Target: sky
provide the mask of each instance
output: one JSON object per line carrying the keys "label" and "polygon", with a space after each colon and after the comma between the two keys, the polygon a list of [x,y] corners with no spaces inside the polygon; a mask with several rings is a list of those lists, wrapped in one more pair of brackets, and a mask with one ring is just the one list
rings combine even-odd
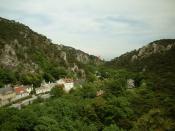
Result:
{"label": "sky", "polygon": [[9,19],[13,20],[18,21],[28,26],[35,31],[46,36],[51,39],[53,43],[67,45],[81,50],[87,53],[95,55],[105,59],[109,60],[122,54],[129,51],[140,48],[145,45],[155,40],[162,39],[170,38],[175,38],[175,0],[0,0],[0,16]]}

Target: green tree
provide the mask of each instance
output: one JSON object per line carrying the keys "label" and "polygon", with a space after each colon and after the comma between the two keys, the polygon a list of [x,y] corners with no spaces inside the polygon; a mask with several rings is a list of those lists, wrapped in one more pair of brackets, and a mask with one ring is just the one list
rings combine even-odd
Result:
{"label": "green tree", "polygon": [[151,109],[150,111],[139,118],[135,124],[135,128],[134,126],[133,131],[138,131],[143,130],[141,131],[154,130],[168,130],[175,129],[175,123],[170,119],[164,117],[163,112],[159,109]]}
{"label": "green tree", "polygon": [[109,126],[108,126],[103,129],[103,131],[123,131],[125,130],[121,129],[115,125],[113,124]]}
{"label": "green tree", "polygon": [[96,92],[97,90],[94,84],[90,83],[86,83],[88,84],[84,84],[82,88],[80,88],[80,94],[79,95],[83,98],[92,98],[96,97]]}
{"label": "green tree", "polygon": [[64,78],[67,74],[67,73],[65,69],[66,68],[61,67],[57,68],[58,67],[51,67],[48,72],[57,80],[61,78]]}
{"label": "green tree", "polygon": [[42,116],[44,117],[40,117],[37,122],[37,124],[34,128],[35,131],[61,131],[61,130],[58,125],[57,121],[47,116]]}
{"label": "green tree", "polygon": [[57,98],[63,96],[65,93],[64,89],[63,91],[64,85],[59,85],[57,86],[56,86],[53,88],[52,89],[50,92],[51,96],[55,98]]}
{"label": "green tree", "polygon": [[125,79],[121,79],[115,80],[111,79],[113,80],[108,80],[104,85],[105,94],[108,94],[106,95],[111,94],[117,96],[121,95],[125,92],[126,88],[126,80]]}
{"label": "green tree", "polygon": [[18,130],[23,131],[30,131],[32,128],[33,130],[36,124],[37,118],[36,112],[35,114],[32,110],[27,109],[23,109],[25,110],[20,111],[18,115],[20,118],[20,120],[21,122]]}
{"label": "green tree", "polygon": [[52,75],[48,73],[44,73],[43,75],[43,79],[44,78],[46,82],[50,82],[48,81],[53,82],[55,80],[53,76]]}

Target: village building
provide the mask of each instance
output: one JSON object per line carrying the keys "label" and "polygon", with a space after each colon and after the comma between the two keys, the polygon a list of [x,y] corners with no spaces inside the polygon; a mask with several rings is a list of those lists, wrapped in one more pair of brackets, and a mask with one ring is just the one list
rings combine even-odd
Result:
{"label": "village building", "polygon": [[30,94],[33,90],[33,85],[15,85],[13,86],[14,88],[19,87],[24,88],[26,91],[27,92]]}
{"label": "village building", "polygon": [[14,90],[16,94],[15,100],[18,100],[26,97],[29,96],[29,92],[27,91],[25,87],[21,86],[18,86],[14,87]]}
{"label": "village building", "polygon": [[27,86],[23,86],[29,94],[33,91],[33,85],[30,86],[26,85]]}
{"label": "village building", "polygon": [[36,93],[36,94],[40,94],[48,92],[50,92],[51,89],[48,87],[40,87],[35,89]]}
{"label": "village building", "polygon": [[50,83],[52,82],[47,83],[44,81],[42,82],[40,87],[35,89],[36,93],[36,94],[47,93],[45,92],[50,92],[52,88],[57,84],[53,83]]}
{"label": "village building", "polygon": [[16,93],[15,93],[13,88],[10,86],[8,86],[4,88],[0,88],[0,107],[8,104],[14,101],[16,96]]}
{"label": "village building", "polygon": [[42,82],[40,87],[35,89],[36,94],[40,94],[50,92],[52,88],[53,88],[58,85],[59,87],[61,85],[66,92],[68,92],[74,87],[74,83],[72,79],[64,78],[66,79],[61,79],[55,82],[56,83],[50,82],[46,83],[45,81]]}
{"label": "village building", "polygon": [[61,79],[56,82],[57,85],[64,85],[64,88],[63,89],[67,92],[68,92],[74,87],[74,83],[73,79],[64,78],[66,79]]}

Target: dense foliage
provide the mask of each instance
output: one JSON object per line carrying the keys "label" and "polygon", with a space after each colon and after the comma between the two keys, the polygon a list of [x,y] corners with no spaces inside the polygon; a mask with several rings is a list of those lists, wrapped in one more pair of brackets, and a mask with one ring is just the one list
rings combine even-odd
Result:
{"label": "dense foliage", "polygon": [[[141,74],[129,72],[125,70],[118,70],[118,71],[111,69],[102,67],[98,69],[98,74],[102,74],[104,73],[109,75],[104,77],[98,78],[92,82],[84,83],[82,87],[78,87],[72,91],[68,94],[63,91],[61,87],[55,87],[51,92],[52,97],[47,100],[38,100],[33,104],[26,107],[21,110],[19,110],[12,108],[0,108],[0,130],[7,131],[11,131],[15,130],[22,131],[52,131],[71,130],[89,131],[102,130],[106,131],[108,130],[113,131],[134,130],[132,131],[151,130],[171,130],[175,129],[174,117],[172,112],[175,108],[173,104],[175,101],[169,101],[171,98],[165,94],[157,94],[154,90],[152,85],[154,84],[150,82]],[[137,87],[132,89],[128,89],[126,81],[129,78],[140,81]],[[105,92],[100,96],[96,96],[97,91],[102,90]]]}

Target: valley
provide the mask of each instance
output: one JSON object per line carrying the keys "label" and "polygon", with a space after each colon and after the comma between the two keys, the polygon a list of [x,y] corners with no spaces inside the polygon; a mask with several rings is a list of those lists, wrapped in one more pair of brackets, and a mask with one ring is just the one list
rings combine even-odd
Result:
{"label": "valley", "polygon": [[[152,42],[139,49],[126,53],[109,61],[102,60],[98,57],[88,54],[74,48],[54,43],[45,36],[38,33],[21,23],[5,19],[0,17],[0,103],[6,103],[0,109],[0,130],[5,131],[82,131],[157,131],[171,131],[175,130],[175,56],[175,39],[163,39]],[[18,99],[17,103],[13,103],[12,98]],[[12,105],[8,105],[10,102]]]}

